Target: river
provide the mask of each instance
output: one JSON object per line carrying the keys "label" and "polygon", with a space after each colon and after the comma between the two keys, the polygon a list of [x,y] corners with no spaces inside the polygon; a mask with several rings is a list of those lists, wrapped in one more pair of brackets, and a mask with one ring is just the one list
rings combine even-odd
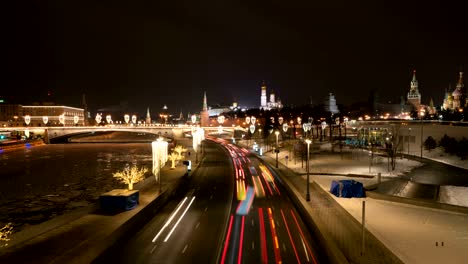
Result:
{"label": "river", "polygon": [[[100,194],[116,188],[123,188],[125,186],[111,175],[117,171],[122,170],[127,164],[131,165],[144,166],[150,171],[152,166],[152,151],[150,143],[85,143],[81,144],[56,144],[36,146],[15,151],[0,154],[0,223],[12,222],[18,225],[25,223],[32,224],[42,222],[55,216],[80,207],[86,206],[97,201]],[[149,171],[147,176],[151,176]]]}

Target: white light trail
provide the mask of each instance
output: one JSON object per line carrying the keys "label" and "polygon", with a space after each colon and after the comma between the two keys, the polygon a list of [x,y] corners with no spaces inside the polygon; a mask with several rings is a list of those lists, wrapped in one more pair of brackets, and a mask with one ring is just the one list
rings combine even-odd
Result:
{"label": "white light trail", "polygon": [[173,227],[169,233],[166,237],[164,241],[164,242],[168,242],[167,241],[173,232],[188,210],[193,202],[195,198],[195,196],[193,197],[192,198],[190,202],[178,220]]}
{"label": "white light trail", "polygon": [[186,196],[184,199],[179,205],[172,215],[161,229],[153,239],[152,242],[154,243],[157,239],[159,236],[163,231],[171,222],[184,203],[185,203],[188,198]]}
{"label": "white light trail", "polygon": [[306,253],[307,262],[309,262],[309,258],[306,248],[305,244],[301,236],[301,241],[304,249],[305,255]]}

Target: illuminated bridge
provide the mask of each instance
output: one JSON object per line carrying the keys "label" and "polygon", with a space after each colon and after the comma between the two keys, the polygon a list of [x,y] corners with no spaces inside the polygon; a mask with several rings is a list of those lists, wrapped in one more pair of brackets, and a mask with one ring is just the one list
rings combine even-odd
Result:
{"label": "illuminated bridge", "polygon": [[[54,139],[73,136],[90,133],[103,132],[112,132],[117,131],[121,132],[142,133],[154,134],[166,138],[173,138],[173,139],[186,137],[191,134],[192,130],[196,129],[196,127],[190,126],[114,126],[73,126],[71,127],[7,127],[0,129],[0,132],[11,132],[15,131],[32,133],[43,136],[43,137],[47,143]],[[232,137],[235,130],[247,131],[243,128],[239,127],[202,127],[205,131],[206,134],[223,134]]]}

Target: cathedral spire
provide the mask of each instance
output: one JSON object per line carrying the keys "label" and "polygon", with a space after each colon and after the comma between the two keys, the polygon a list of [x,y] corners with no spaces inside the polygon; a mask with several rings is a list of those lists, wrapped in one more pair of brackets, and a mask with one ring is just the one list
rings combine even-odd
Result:
{"label": "cathedral spire", "polygon": [[205,90],[203,100],[203,104],[202,111],[208,111],[207,101],[206,92]]}
{"label": "cathedral spire", "polygon": [[151,124],[151,119],[149,109],[149,107],[147,107],[146,122],[146,124]]}
{"label": "cathedral spire", "polygon": [[416,70],[413,70],[413,75],[411,83],[411,90],[416,91],[418,91],[418,82],[416,78]]}
{"label": "cathedral spire", "polygon": [[464,86],[463,79],[463,72],[459,72],[459,79],[456,86],[457,89],[462,90]]}

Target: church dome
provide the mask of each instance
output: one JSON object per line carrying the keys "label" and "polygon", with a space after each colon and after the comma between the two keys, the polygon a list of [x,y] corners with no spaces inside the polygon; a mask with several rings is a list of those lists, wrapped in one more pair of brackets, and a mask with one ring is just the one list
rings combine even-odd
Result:
{"label": "church dome", "polygon": [[460,89],[455,89],[452,94],[453,97],[459,97],[463,94],[458,90]]}

